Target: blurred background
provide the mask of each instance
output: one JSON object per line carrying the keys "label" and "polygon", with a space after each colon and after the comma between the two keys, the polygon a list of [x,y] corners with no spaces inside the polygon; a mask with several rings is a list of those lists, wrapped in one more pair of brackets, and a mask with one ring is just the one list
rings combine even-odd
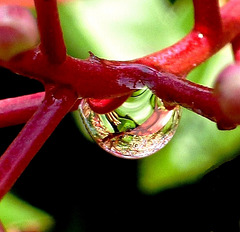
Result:
{"label": "blurred background", "polygon": [[[0,218],[8,228],[32,229],[56,232],[74,231],[78,232],[109,231],[135,231],[139,230],[154,231],[224,231],[223,227],[227,227],[227,231],[239,231],[240,212],[239,207],[239,170],[240,158],[238,157],[240,145],[239,140],[240,130],[226,131],[218,131],[215,124],[193,113],[183,109],[180,125],[174,137],[165,148],[150,157],[139,160],[125,160],[109,155],[86,138],[80,130],[78,112],[67,115],[57,128],[14,186],[10,195],[0,203]],[[118,60],[128,60],[143,56],[171,45],[186,35],[193,27],[193,8],[191,0],[179,0],[175,1],[159,0],[73,0],[58,6],[68,53],[75,57],[88,58],[88,50],[102,58]],[[188,79],[211,87],[217,74],[228,64],[232,62],[231,49],[227,46],[216,55],[190,73]],[[1,78],[0,99],[43,91],[42,85],[25,77],[21,77],[1,68],[0,72]],[[0,128],[0,150],[2,154],[24,125]]]}

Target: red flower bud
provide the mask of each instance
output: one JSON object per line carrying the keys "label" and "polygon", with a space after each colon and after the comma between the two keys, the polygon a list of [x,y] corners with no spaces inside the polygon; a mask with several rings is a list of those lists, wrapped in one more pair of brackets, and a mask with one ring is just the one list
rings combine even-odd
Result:
{"label": "red flower bud", "polygon": [[36,20],[28,10],[22,7],[18,6],[9,6],[0,6],[0,59],[5,60],[9,60],[14,56],[22,52],[32,48],[38,43],[39,39],[39,35]]}
{"label": "red flower bud", "polygon": [[236,64],[229,66],[222,71],[219,75],[216,81],[214,90],[219,102],[220,107],[225,115],[231,120],[236,123],[240,123],[240,65]]}

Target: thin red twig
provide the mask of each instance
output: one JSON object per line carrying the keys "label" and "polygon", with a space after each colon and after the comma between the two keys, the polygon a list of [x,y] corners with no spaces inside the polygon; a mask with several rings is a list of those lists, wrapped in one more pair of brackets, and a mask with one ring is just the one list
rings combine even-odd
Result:
{"label": "thin red twig", "polygon": [[45,94],[45,92],[42,92],[34,94],[18,97],[5,99],[0,101],[0,128],[19,124],[27,122],[42,102],[44,98]]}
{"label": "thin red twig", "polygon": [[43,53],[47,55],[49,61],[54,64],[57,63],[61,63],[65,61],[66,57],[66,49],[64,41],[58,13],[56,0],[34,0],[37,13],[37,18],[41,41],[41,49]]}

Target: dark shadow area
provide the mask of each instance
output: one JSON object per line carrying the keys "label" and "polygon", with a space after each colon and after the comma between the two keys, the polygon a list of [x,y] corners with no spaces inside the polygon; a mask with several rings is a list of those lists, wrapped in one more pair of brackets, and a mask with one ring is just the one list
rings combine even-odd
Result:
{"label": "dark shadow area", "polygon": [[54,232],[69,231],[87,231],[92,232],[101,230],[106,231],[154,231],[201,231],[226,231],[222,228],[228,228],[228,231],[239,231],[240,206],[239,201],[240,191],[238,186],[239,180],[239,171],[240,157],[227,163],[206,175],[202,180],[197,183],[179,188],[168,190],[153,196],[144,195],[138,191],[136,171],[137,167],[137,161],[119,159],[107,154],[95,145],[85,140],[76,128],[69,114],[60,125],[31,163],[14,187],[14,192],[32,204],[47,211],[55,217],[57,223]]}

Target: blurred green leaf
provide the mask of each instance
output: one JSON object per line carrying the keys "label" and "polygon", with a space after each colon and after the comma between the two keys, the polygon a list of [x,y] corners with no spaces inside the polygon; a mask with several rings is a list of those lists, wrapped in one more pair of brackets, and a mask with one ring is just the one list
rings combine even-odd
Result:
{"label": "blurred green leaf", "polygon": [[59,10],[60,20],[63,32],[68,54],[70,54],[75,57],[82,58],[86,58],[90,55],[88,53],[94,46],[88,39],[86,36],[87,33],[82,21],[79,20],[78,17],[79,12],[75,9],[75,5],[78,4],[78,1],[70,1],[69,3],[65,4],[60,4],[58,8]]}
{"label": "blurred green leaf", "polygon": [[184,184],[190,183],[198,179],[208,172],[209,170],[234,157],[235,153],[239,148],[239,141],[240,131],[239,129],[232,131],[219,131],[214,124],[194,114],[184,110],[181,123],[175,136],[171,142],[161,151],[152,156],[142,160],[139,164],[139,186],[144,193],[153,193]]}
{"label": "blurred green leaf", "polygon": [[53,226],[54,222],[53,218],[46,213],[36,208],[21,200],[15,196],[9,193],[1,200],[0,205],[0,219],[5,228],[11,230],[9,229],[14,229],[17,231],[21,230],[22,231],[47,231]]}
{"label": "blurred green leaf", "polygon": [[[163,149],[156,154],[139,162],[139,186],[141,190],[147,193],[154,193],[183,184],[190,183],[200,178],[211,169],[228,160],[233,158],[240,147],[239,141],[240,133],[240,128],[230,131],[221,131],[217,129],[216,124],[187,110],[183,110],[182,118],[176,134],[170,143]],[[193,71],[189,76],[190,79],[207,86],[212,86],[215,79],[220,70],[232,61],[232,54],[229,47],[226,47],[217,54]]]}
{"label": "blurred green leaf", "polygon": [[99,0],[75,0],[60,8],[60,13],[64,12],[61,17],[65,38],[70,54],[77,56],[82,56],[81,49],[90,50],[95,54],[109,59],[124,60],[139,57],[155,51],[170,45],[180,39],[190,30],[193,23],[192,10],[192,0],[183,0],[171,7],[166,1],[152,0]]}

